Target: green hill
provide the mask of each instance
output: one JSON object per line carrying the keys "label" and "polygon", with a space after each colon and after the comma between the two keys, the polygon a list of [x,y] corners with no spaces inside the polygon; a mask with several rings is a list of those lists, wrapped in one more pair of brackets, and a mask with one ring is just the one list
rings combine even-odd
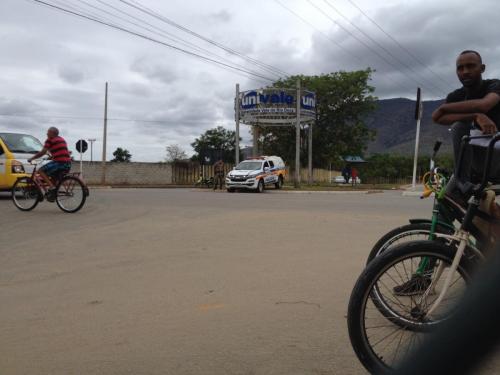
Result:
{"label": "green hill", "polygon": [[[366,123],[369,128],[376,130],[377,134],[375,140],[368,145],[368,154],[381,153],[392,153],[405,155],[414,154],[416,130],[416,122],[414,118],[415,106],[415,101],[402,98],[379,100],[377,108],[372,115],[367,118]],[[421,124],[420,145],[419,151],[420,155],[429,155],[436,140],[438,139],[442,141],[443,145],[440,153],[452,153],[452,147],[449,130],[450,127],[434,124],[431,117],[432,113],[442,102],[442,100],[437,101],[425,101],[423,116]]]}

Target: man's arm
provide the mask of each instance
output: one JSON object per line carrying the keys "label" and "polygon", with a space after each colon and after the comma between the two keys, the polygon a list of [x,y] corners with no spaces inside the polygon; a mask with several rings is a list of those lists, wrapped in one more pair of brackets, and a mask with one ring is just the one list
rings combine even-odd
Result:
{"label": "man's arm", "polygon": [[451,125],[456,122],[471,122],[475,121],[478,114],[476,113],[460,113],[446,114],[439,112],[439,109],[433,113],[432,117],[434,122],[441,125]]}
{"label": "man's arm", "polygon": [[[443,125],[450,125],[456,122],[462,121],[467,122],[475,122],[481,129],[484,134],[496,134],[497,130],[496,124],[486,115],[481,113],[463,114],[458,113],[456,114],[446,114],[440,117],[436,122]],[[434,113],[433,118],[434,120]]]}
{"label": "man's arm", "polygon": [[45,147],[43,147],[41,151],[40,151],[30,158],[29,157],[28,162],[30,162],[35,159],[37,159],[45,155],[48,151],[49,150]]}
{"label": "man's arm", "polygon": [[470,100],[451,103],[446,103],[440,106],[439,110],[445,114],[454,113],[487,113],[500,102],[500,95],[493,92],[489,92],[484,98],[480,99]]}

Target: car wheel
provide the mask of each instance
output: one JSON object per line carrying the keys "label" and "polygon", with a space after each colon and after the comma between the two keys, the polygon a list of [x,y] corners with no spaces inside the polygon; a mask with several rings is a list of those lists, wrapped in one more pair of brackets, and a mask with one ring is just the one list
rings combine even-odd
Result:
{"label": "car wheel", "polygon": [[257,188],[256,192],[261,193],[264,191],[264,181],[261,179],[260,178]]}
{"label": "car wheel", "polygon": [[277,189],[281,189],[283,186],[283,178],[284,177],[280,176],[279,175],[278,182],[275,183],[275,188]]}

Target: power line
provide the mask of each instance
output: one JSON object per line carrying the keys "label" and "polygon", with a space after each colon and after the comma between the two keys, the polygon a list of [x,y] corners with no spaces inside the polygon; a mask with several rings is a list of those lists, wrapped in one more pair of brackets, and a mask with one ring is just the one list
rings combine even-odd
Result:
{"label": "power line", "polygon": [[[407,75],[398,67],[377,51],[377,50],[373,48],[361,39],[355,35],[348,29],[338,22],[322,9],[315,5],[311,0],[307,0],[310,5],[312,6],[335,24],[368,49],[386,63],[392,67],[396,70],[403,74],[408,78],[415,82],[419,87],[423,84],[412,77]],[[422,85],[425,86],[427,85]],[[439,96],[441,95],[436,95]]]}
{"label": "power line", "polygon": [[[76,116],[54,115],[40,115],[32,114],[34,115],[16,114],[1,114],[0,112],[0,117],[8,117],[31,118],[38,118],[57,119],[80,120],[91,120],[102,121],[103,117],[94,117]],[[166,123],[167,121],[156,120],[138,119],[113,118],[108,118],[108,121],[127,122],[131,122],[154,123]]]}
{"label": "power line", "polygon": [[[87,9],[70,4],[64,3],[61,4],[61,0],[51,0],[52,2],[57,4],[61,7],[69,7],[75,11],[79,12],[87,16],[90,16],[101,21],[105,21],[111,23],[115,22],[114,25],[122,27],[126,27],[108,18],[89,11]],[[237,74],[248,78],[248,79],[266,84],[269,82],[260,79],[256,79],[248,74],[237,72],[223,66],[218,65],[219,68],[230,71]],[[147,30],[155,34],[171,40],[178,43],[183,44],[171,37],[159,34],[153,30],[151,30],[134,22],[129,21],[121,17],[117,17],[120,19]],[[200,50],[205,51],[211,55],[213,55],[238,67],[245,70],[247,69],[243,66],[235,63],[227,59],[202,48],[198,48],[193,44],[195,50]],[[99,8],[92,5],[86,2],[81,0],[77,0],[95,9],[104,11],[104,9]],[[258,74],[255,70],[250,72]],[[113,14],[105,11],[108,14],[114,16]],[[216,65],[210,62],[207,62],[211,64]],[[190,43],[186,42],[185,45]]]}
{"label": "power line", "polygon": [[[362,64],[364,64],[364,59],[351,52],[329,36],[329,35],[322,31],[296,12],[285,5],[279,0],[274,0],[277,4],[309,26],[319,33],[326,39],[332,43],[339,47],[345,52],[356,59],[356,60]],[[393,78],[389,77],[383,78],[391,82],[395,85],[399,87],[403,92],[407,92],[407,88],[403,87],[400,83],[396,82]]]}
{"label": "power line", "polygon": [[272,66],[250,57],[218,42],[210,39],[202,35],[197,33],[192,30],[177,23],[155,11],[140,4],[139,2],[135,1],[132,2],[124,0],[117,0],[144,13],[159,20],[200,39],[221,49],[231,54],[236,55],[252,63],[260,66],[264,69],[271,73],[276,74],[280,77],[283,76],[289,76],[289,74],[278,68]]}
{"label": "power line", "polygon": [[[104,13],[123,21],[131,24],[142,29],[167,39],[198,51],[203,52],[224,61],[228,62],[233,65],[243,69],[247,67],[236,63],[222,56],[216,54],[208,50],[198,46],[183,39],[175,36],[156,26],[130,14],[101,0],[96,0],[100,3],[116,11],[151,27],[149,28],[112,13],[104,9],[91,4],[84,0],[76,0],[96,10]],[[256,71],[247,69],[253,73],[260,74]],[[160,31],[158,32],[150,28],[153,28]]]}
{"label": "power line", "polygon": [[[250,72],[249,74],[240,72],[235,72],[232,67],[231,69],[209,61],[206,62],[211,64],[216,65],[220,68],[245,77],[253,81],[259,82],[264,84],[268,84],[268,80],[264,81],[260,79],[255,78],[250,75],[252,73],[257,75],[261,75],[258,72],[252,71],[241,65],[235,63],[227,59],[202,48],[196,48],[196,45],[192,44],[195,50],[199,50],[206,51],[209,55],[213,55],[243,70]],[[75,5],[62,3],[60,0],[50,0],[54,3],[59,4],[60,7],[68,6],[75,11],[100,21],[104,21],[106,22],[122,28],[127,28],[122,24],[116,23],[116,21],[110,19],[89,11],[84,8]],[[162,35],[138,24],[122,18],[122,17],[115,16],[116,17],[124,21],[147,30],[155,34],[174,41],[183,45],[174,38],[168,36]],[[104,12],[113,16],[113,14],[102,9],[94,6],[82,0],[76,0],[93,8]],[[185,43],[189,44],[191,43],[187,42]]]}
{"label": "power line", "polygon": [[364,62],[362,58],[352,53],[338,42],[331,38],[326,33],[322,31],[304,18],[296,12],[282,3],[280,0],[274,0],[276,3],[302,21],[321,34],[328,40],[344,51],[346,53],[353,57],[359,62],[363,65]]}
{"label": "power line", "polygon": [[190,51],[181,48],[150,37],[145,35],[108,22],[103,21],[68,9],[51,4],[41,0],[30,0],[32,1],[59,11],[92,21],[109,27],[150,41],[167,47],[188,55],[228,68],[232,69],[232,70],[261,78],[267,81],[273,82],[274,79],[243,69],[227,64]]}
{"label": "power line", "polygon": [[[356,25],[346,16],[341,12],[332,4],[328,0],[324,0],[325,3],[338,14],[357,30],[373,43],[379,47],[396,61],[407,69],[414,73],[417,77],[420,74],[412,68],[412,67],[401,60],[390,51]],[[440,87],[432,83],[431,82],[430,86],[440,91],[446,95],[446,91]],[[422,77],[420,75],[420,79],[424,82]]]}
{"label": "power line", "polygon": [[347,0],[363,15],[370,21],[383,33],[397,45],[401,49],[407,53],[407,54],[424,67],[436,77],[448,86],[454,86],[440,75],[432,70],[428,65],[423,62],[409,50],[401,44],[390,34],[385,30],[373,19],[360,8],[355,2],[351,0]]}

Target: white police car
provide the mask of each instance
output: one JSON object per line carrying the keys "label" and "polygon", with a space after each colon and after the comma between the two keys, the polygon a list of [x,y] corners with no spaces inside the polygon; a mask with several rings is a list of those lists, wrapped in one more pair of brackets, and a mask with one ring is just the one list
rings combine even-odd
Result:
{"label": "white police car", "polygon": [[228,192],[232,192],[238,189],[254,190],[260,193],[264,191],[265,187],[272,185],[277,189],[281,189],[283,185],[286,175],[285,165],[282,159],[276,156],[262,156],[245,160],[238,164],[226,177],[226,188]]}

